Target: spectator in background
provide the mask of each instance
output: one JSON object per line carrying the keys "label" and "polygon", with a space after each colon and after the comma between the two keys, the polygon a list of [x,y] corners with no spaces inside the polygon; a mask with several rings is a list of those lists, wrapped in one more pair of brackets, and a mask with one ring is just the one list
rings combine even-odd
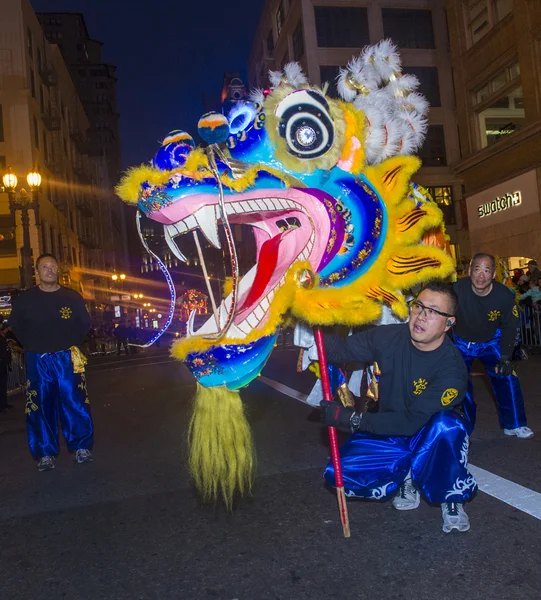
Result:
{"label": "spectator in background", "polygon": [[[131,344],[138,344],[137,335],[137,328],[133,324],[131,320],[128,321],[127,333],[128,343]],[[131,354],[136,354],[138,349],[136,345],[130,345],[129,350]]]}
{"label": "spectator in background", "polygon": [[8,372],[10,370],[11,360],[11,351],[3,328],[4,318],[0,314],[0,413],[6,412],[9,409],[13,408],[13,405],[9,404],[7,400]]}
{"label": "spectator in background", "polygon": [[[528,285],[530,281],[537,280],[541,279],[541,270],[539,270],[538,265],[536,260],[530,260],[527,264],[527,270],[525,274],[520,278],[518,283],[519,287],[525,284]],[[523,290],[518,289],[522,293]],[[527,288],[523,291],[527,291]]]}
{"label": "spectator in background", "polygon": [[117,355],[120,356],[123,347],[126,355],[129,353],[128,346],[128,329],[125,319],[121,319],[118,325],[114,331],[114,336],[116,340],[117,350]]}
{"label": "spectator in background", "polygon": [[531,279],[529,283],[529,287],[528,291],[520,295],[519,299],[521,303],[526,303],[530,305],[541,301],[541,291],[539,285],[539,281]]}

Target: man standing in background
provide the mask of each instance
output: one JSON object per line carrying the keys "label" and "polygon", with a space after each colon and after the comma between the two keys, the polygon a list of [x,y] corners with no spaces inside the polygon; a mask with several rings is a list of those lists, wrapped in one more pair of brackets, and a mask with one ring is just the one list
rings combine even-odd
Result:
{"label": "man standing in background", "polygon": [[[474,359],[479,359],[487,372],[497,403],[500,425],[506,435],[525,439],[533,437],[534,433],[527,425],[523,398],[519,380],[514,372],[511,357],[516,342],[519,325],[519,314],[513,292],[503,285],[494,281],[496,270],[495,257],[489,254],[478,253],[472,259],[468,277],[459,280],[453,284],[458,298],[457,320],[454,329],[455,344],[470,371]],[[473,390],[470,378],[463,408],[473,430],[476,418],[476,406],[473,396]]]}
{"label": "man standing in background", "polygon": [[38,285],[18,295],[9,319],[9,324],[25,350],[27,371],[26,407],[28,440],[31,453],[38,462],[38,470],[43,471],[54,469],[56,456],[59,450],[58,421],[59,417],[69,451],[74,453],[74,459],[79,463],[92,461],[93,427],[84,371],[85,359],[79,349],[92,324],[81,295],[69,288],[63,287],[58,283],[58,262],[52,254],[43,254],[35,261],[39,279]]}

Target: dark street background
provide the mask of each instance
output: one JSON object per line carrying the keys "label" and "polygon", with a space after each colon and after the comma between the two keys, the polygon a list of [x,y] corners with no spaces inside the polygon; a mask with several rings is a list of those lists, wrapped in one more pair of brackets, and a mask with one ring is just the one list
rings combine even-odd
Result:
{"label": "dark street background", "polygon": [[[16,400],[16,409],[0,419],[0,512],[1,526],[0,597],[4,600],[198,599],[251,600],[416,598],[420,600],[538,599],[541,580],[539,565],[541,521],[482,492],[466,507],[473,527],[467,534],[442,534],[440,509],[423,502],[417,511],[396,512],[389,503],[349,501],[352,538],[343,539],[335,497],[323,484],[322,473],[328,454],[326,431],[313,417],[313,409],[256,380],[243,393],[258,452],[258,476],[252,496],[229,514],[221,507],[202,507],[191,489],[185,466],[185,433],[194,382],[183,365],[171,359],[164,348],[133,356],[94,359],[87,374],[96,432],[93,464],[76,465],[63,448],[55,471],[39,473],[27,449],[23,399]],[[541,398],[537,381],[541,360],[534,357],[518,365],[525,392],[530,425],[538,435],[531,441],[504,437],[499,428],[484,376],[473,377],[480,411],[470,451],[470,463],[541,493],[541,432],[539,426]],[[296,350],[278,348],[264,371],[265,376],[306,394],[313,383],[312,374],[295,374]]]}

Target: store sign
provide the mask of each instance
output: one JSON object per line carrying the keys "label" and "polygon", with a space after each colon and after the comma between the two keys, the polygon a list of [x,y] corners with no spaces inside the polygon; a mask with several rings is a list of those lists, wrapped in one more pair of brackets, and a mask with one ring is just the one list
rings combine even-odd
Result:
{"label": "store sign", "polygon": [[488,203],[478,206],[478,217],[481,218],[521,205],[522,201],[522,196],[520,191],[517,191],[512,194],[508,193],[499,197]]}

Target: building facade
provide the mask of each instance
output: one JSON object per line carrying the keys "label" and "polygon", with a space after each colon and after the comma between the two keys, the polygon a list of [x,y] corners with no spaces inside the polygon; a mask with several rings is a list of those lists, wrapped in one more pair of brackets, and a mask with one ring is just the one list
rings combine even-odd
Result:
{"label": "building facade", "polygon": [[533,0],[446,0],[449,25],[462,159],[455,167],[455,173],[464,181],[465,197],[470,232],[472,253],[483,251],[509,258],[510,268],[522,267],[528,258],[541,258],[541,2]]}
{"label": "building facade", "polygon": [[[120,271],[129,271],[130,255],[128,228],[134,239],[133,211],[124,206],[114,194],[114,187],[120,179],[121,171],[121,154],[119,128],[119,114],[117,104],[115,66],[105,62],[102,56],[102,43],[90,37],[84,17],[81,13],[37,13],[47,40],[59,49],[63,57],[89,120],[89,125],[86,135],[88,154],[101,164],[100,171],[100,187],[109,207],[107,219],[112,234],[107,241],[108,268]],[[127,225],[127,218],[132,221]]]}
{"label": "building facade", "polygon": [[320,85],[328,81],[330,95],[336,95],[336,78],[341,68],[366,45],[375,43],[384,38],[391,38],[398,48],[402,58],[403,71],[417,76],[420,81],[420,92],[424,94],[431,105],[427,138],[419,154],[423,161],[423,166],[413,179],[418,183],[427,187],[444,212],[447,229],[457,259],[468,250],[468,235],[459,208],[462,197],[462,182],[451,167],[460,160],[460,150],[454,108],[453,84],[444,0],[267,0],[255,35],[248,67],[250,87],[266,87],[268,83],[268,71],[282,68],[287,62],[296,61],[301,64],[311,83]]}
{"label": "building facade", "polygon": [[[90,123],[58,46],[47,42],[39,22],[28,0],[3,0],[3,17],[0,23],[0,171],[2,176],[10,168],[19,180],[18,188],[11,194],[0,186],[0,290],[17,290],[23,282],[27,288],[33,282],[24,280],[21,275],[25,230],[29,235],[30,251],[33,259],[43,252],[55,253],[60,263],[62,283],[81,292],[94,312],[101,310],[106,299],[108,254],[107,250],[109,201],[101,185],[103,166],[100,160],[90,156],[86,136]],[[21,198],[22,188],[27,188],[25,174],[38,169],[43,179],[37,197],[38,210],[28,210],[29,222],[27,228],[22,220],[23,210],[10,211],[10,202]]]}

